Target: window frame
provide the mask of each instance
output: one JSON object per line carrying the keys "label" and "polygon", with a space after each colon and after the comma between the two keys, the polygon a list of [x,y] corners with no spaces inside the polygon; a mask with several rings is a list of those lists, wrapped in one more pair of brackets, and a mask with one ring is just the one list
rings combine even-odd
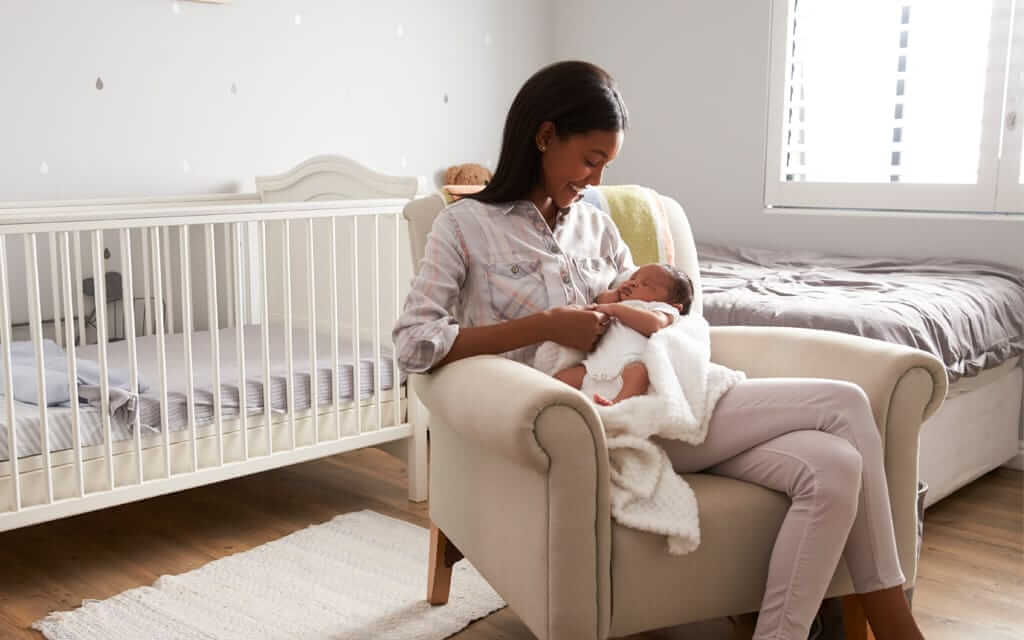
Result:
{"label": "window frame", "polygon": [[[790,40],[794,0],[772,0],[767,125],[765,148],[764,203],[765,209],[782,208],[845,209],[871,211],[912,211],[998,213],[1024,213],[1024,185],[1019,184],[1024,113],[1024,11],[1024,0],[993,0],[989,48],[991,53],[985,83],[978,176],[977,184],[864,183],[846,182],[787,182],[781,179],[783,144],[783,118],[789,106],[786,88],[786,74],[790,64]],[[1016,125],[1011,129],[1008,124],[1008,113],[1016,113]],[[998,157],[1002,139],[1002,158]]]}

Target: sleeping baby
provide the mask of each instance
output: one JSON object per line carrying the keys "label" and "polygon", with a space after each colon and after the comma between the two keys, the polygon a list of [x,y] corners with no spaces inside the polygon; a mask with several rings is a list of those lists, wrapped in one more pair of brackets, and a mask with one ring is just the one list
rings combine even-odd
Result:
{"label": "sleeping baby", "polygon": [[[649,383],[647,369],[641,360],[649,337],[657,331],[671,325],[677,318],[688,313],[694,297],[693,283],[685,273],[668,264],[648,264],[639,268],[625,281],[615,288],[600,294],[589,308],[605,313],[611,320],[611,324],[594,351],[586,355],[581,364],[563,369],[554,374],[556,378],[581,391],[600,405],[609,406],[633,396],[647,394]],[[538,359],[549,357],[538,350]]]}

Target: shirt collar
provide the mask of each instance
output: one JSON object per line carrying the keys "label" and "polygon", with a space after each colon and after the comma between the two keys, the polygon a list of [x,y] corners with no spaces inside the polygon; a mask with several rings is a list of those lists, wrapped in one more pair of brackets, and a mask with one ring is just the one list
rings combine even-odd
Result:
{"label": "shirt collar", "polygon": [[[529,209],[533,212],[540,213],[532,201],[523,199],[501,204],[499,211],[503,214],[507,215],[519,207],[525,207]],[[556,217],[556,221],[570,212],[575,202],[567,207],[560,209]]]}

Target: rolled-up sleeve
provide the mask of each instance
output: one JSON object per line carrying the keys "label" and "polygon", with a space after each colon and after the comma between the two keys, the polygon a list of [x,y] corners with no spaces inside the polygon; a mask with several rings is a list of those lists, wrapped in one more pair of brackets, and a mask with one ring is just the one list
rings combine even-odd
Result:
{"label": "rolled-up sleeve", "polygon": [[458,225],[451,213],[446,211],[437,217],[428,236],[420,267],[392,333],[393,344],[397,347],[399,367],[407,373],[420,373],[428,371],[448,354],[459,332],[459,325],[452,313],[464,283],[468,267],[468,256]]}

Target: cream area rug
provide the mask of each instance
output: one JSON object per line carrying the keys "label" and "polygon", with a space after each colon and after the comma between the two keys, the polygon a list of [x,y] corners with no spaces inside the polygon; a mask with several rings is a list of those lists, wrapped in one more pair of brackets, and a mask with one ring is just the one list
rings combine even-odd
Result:
{"label": "cream area rug", "polygon": [[447,605],[434,607],[425,602],[429,532],[423,528],[367,510],[347,514],[246,551],[216,560],[186,574],[162,577],[152,586],[133,589],[101,601],[87,601],[77,610],[52,613],[32,625],[51,640],[103,639],[108,640],[169,639],[192,640],[322,639],[425,640],[447,638],[472,622],[506,605],[467,561],[458,562],[453,569],[451,596]]}

